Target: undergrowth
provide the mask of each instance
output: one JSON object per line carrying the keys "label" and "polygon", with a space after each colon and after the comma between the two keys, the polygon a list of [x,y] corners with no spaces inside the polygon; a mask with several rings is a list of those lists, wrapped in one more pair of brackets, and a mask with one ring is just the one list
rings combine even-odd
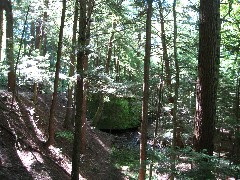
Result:
{"label": "undergrowth", "polygon": [[[151,162],[149,159],[152,157],[153,169],[152,168],[153,174],[152,179],[157,179],[163,175],[169,175],[174,173],[175,179],[226,179],[230,177],[232,178],[239,179],[240,177],[240,164],[233,164],[228,160],[214,156],[209,156],[203,153],[198,153],[194,151],[189,148],[182,149],[178,151],[175,151],[176,155],[175,168],[172,172],[171,167],[172,162],[170,156],[173,151],[169,148],[161,148],[153,153],[150,149],[148,150],[147,167],[147,177],[149,174],[149,166]],[[139,161],[139,148],[129,148],[125,147],[121,148],[117,148],[113,147],[111,157],[114,164],[117,168],[122,169],[122,172],[130,179],[138,179]]]}
{"label": "undergrowth", "polygon": [[60,132],[56,132],[56,137],[60,137],[65,139],[71,142],[72,142],[74,137],[72,132],[70,131],[58,131]]}

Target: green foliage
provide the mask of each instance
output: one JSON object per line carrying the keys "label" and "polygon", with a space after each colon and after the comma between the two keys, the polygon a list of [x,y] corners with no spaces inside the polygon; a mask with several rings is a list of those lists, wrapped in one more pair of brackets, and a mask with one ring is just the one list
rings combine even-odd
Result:
{"label": "green foliage", "polygon": [[65,139],[71,142],[73,141],[73,133],[70,131],[58,131],[60,132],[56,132],[56,137],[64,138]]}
{"label": "green foliage", "polygon": [[236,177],[234,178],[239,179],[240,165],[231,164],[231,162],[222,158],[215,156],[209,156],[203,153],[199,153],[194,151],[189,147],[180,150],[174,151],[170,148],[162,148],[158,151],[155,152],[156,156],[154,159],[154,163],[153,170],[159,174],[163,175],[164,174],[171,174],[171,165],[172,161],[170,157],[171,153],[175,153],[177,158],[175,162],[175,168],[174,173],[176,179],[227,179],[227,177]]}
{"label": "green foliage", "polygon": [[[138,127],[140,122],[140,113],[141,108],[142,107],[137,104],[136,103],[136,99],[132,98],[116,97],[112,95],[110,96],[105,96],[104,101],[104,108],[102,116],[100,121],[98,125],[96,126],[100,129],[125,129]],[[89,110],[89,116],[93,117],[98,107],[98,103],[95,103],[98,101],[96,95],[95,97],[94,95],[92,100],[91,98],[88,104]]]}
{"label": "green foliage", "polygon": [[7,71],[2,69],[1,67],[0,69],[0,87],[5,87],[7,83],[7,74],[6,76],[7,72]]}
{"label": "green foliage", "polygon": [[112,148],[112,155],[111,157],[117,167],[124,166],[128,166],[130,170],[137,169],[139,164],[139,150],[135,149],[123,148],[119,149],[115,148]]}
{"label": "green foliage", "polygon": [[20,64],[18,66],[18,72],[19,85],[22,86],[27,86],[31,85],[35,82],[40,83],[46,87],[44,88],[48,87],[49,88],[45,90],[47,91],[51,90],[52,83],[49,80],[53,79],[53,75],[49,70],[49,60],[47,55],[45,56],[40,56],[38,51],[36,51],[32,53],[34,55],[30,56],[25,56],[20,60]]}
{"label": "green foliage", "polygon": [[111,156],[111,160],[116,167],[120,169],[125,167],[125,175],[128,175],[130,179],[137,179],[138,175],[139,161],[139,151],[138,149],[120,148],[122,149],[112,148]]}
{"label": "green foliage", "polygon": [[226,160],[223,159],[216,156],[209,156],[203,153],[198,153],[193,151],[188,153],[189,159],[192,163],[193,168],[192,169],[188,171],[183,173],[183,172],[180,173],[180,177],[196,178],[197,176],[197,179],[227,179],[227,177],[235,177],[239,178],[239,174],[240,166],[238,165],[231,165],[230,161]]}

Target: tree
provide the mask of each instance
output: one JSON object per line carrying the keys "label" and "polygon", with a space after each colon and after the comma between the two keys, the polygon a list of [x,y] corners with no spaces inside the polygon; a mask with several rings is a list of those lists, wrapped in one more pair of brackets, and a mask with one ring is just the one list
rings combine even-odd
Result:
{"label": "tree", "polygon": [[146,176],[146,163],[147,157],[146,153],[147,141],[147,133],[148,109],[149,89],[149,68],[150,64],[151,48],[151,26],[152,6],[152,0],[148,0],[147,3],[147,10],[146,29],[146,40],[145,49],[144,68],[144,78],[143,91],[142,110],[142,114],[141,131],[140,150],[140,161],[139,176],[139,180],[145,180]]}
{"label": "tree", "polygon": [[175,163],[176,156],[174,151],[177,146],[179,146],[179,143],[177,143],[180,139],[181,141],[180,132],[178,134],[178,138],[177,135],[176,131],[177,129],[177,119],[178,101],[178,97],[179,91],[178,93],[179,83],[179,67],[177,53],[177,25],[176,6],[176,0],[174,0],[173,3],[173,16],[174,20],[173,45],[173,56],[175,63],[175,76],[174,95],[174,99],[173,116],[172,120],[173,124],[173,138],[172,147],[173,151],[172,158],[172,168],[171,166],[172,172],[171,179],[174,179]]}
{"label": "tree", "polygon": [[[73,30],[72,43],[72,51],[70,55],[70,61],[69,73],[69,77],[73,77],[74,73],[75,65],[75,59],[76,41],[76,33],[77,27],[78,9],[78,0],[75,1],[74,14]],[[71,112],[72,112],[71,108],[73,100],[72,96],[73,94],[73,87],[72,83],[69,83],[68,85],[67,102],[66,113],[65,117],[64,126],[66,129],[69,129],[70,125]]]}
{"label": "tree", "polygon": [[[83,155],[85,153],[86,147],[86,137],[87,119],[87,94],[88,82],[86,76],[83,81],[83,96],[82,107],[82,111],[81,134],[81,147],[80,151]],[[85,31],[86,41],[85,45],[86,47],[85,54],[83,64],[83,74],[86,74],[88,70],[88,56],[90,53],[90,49],[88,49],[90,44],[90,35],[91,19],[92,13],[94,8],[95,2],[94,0],[88,0],[86,14],[87,12],[87,17],[88,21],[86,23],[86,33]]]}
{"label": "tree", "polygon": [[168,56],[167,41],[167,39],[165,29],[165,19],[163,13],[163,7],[162,2],[161,0],[158,2],[159,8],[159,12],[161,28],[161,38],[163,54],[163,59],[165,66],[165,71],[166,77],[165,79],[167,86],[170,91],[171,88],[171,73],[170,64],[170,60]]}
{"label": "tree", "polygon": [[80,153],[81,144],[82,134],[81,136],[82,124],[83,102],[84,94],[83,90],[84,84],[83,86],[84,72],[84,61],[86,58],[86,45],[86,36],[87,20],[86,16],[87,8],[86,9],[87,4],[86,0],[83,0],[79,2],[80,11],[79,24],[78,44],[79,50],[78,48],[77,59],[77,78],[76,99],[76,107],[75,124],[74,137],[73,144],[72,165],[71,179],[74,180],[78,180],[79,178]]}
{"label": "tree", "polygon": [[14,72],[14,65],[13,48],[13,18],[11,1],[6,0],[2,0],[0,3],[0,9],[4,9],[6,12],[6,19],[7,21],[6,30],[7,28],[6,33],[6,53],[7,61],[9,65],[8,82],[8,91],[14,92],[15,90],[15,82],[16,76]]}
{"label": "tree", "polygon": [[195,117],[194,140],[194,147],[197,152],[200,152],[206,150],[207,155],[213,155],[214,146],[213,141],[215,128],[216,112],[216,100],[217,90],[219,65],[220,51],[220,4],[219,0],[200,0],[200,13],[199,36],[199,45],[198,68],[198,77],[196,87],[196,108]]}
{"label": "tree", "polygon": [[2,57],[2,53],[1,55],[2,51],[2,46],[3,32],[3,17],[4,13],[3,15],[3,9],[0,9],[0,61]]}
{"label": "tree", "polygon": [[47,141],[46,144],[48,146],[54,144],[55,126],[55,122],[54,118],[55,114],[55,110],[57,101],[57,94],[59,78],[60,64],[61,60],[62,46],[63,33],[65,16],[66,6],[66,0],[63,0],[62,14],[61,19],[61,23],[60,28],[58,45],[57,56],[56,67],[54,83],[54,91],[52,97],[52,102],[50,110],[49,124],[48,131],[49,136]]}
{"label": "tree", "polygon": [[[43,56],[45,56],[47,52],[47,35],[46,30],[47,24],[46,26],[48,17],[47,11],[48,10],[46,10],[43,15],[43,21],[42,30],[42,34],[43,48],[42,47]],[[48,8],[49,0],[45,0],[44,2],[46,9]]]}

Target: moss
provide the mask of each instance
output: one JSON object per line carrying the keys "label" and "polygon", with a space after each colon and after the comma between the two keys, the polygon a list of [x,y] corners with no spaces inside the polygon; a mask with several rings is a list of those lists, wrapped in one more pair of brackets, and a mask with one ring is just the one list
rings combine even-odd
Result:
{"label": "moss", "polygon": [[[102,129],[125,129],[138,127],[140,123],[140,114],[141,106],[137,105],[136,100],[134,99],[121,97],[109,96],[107,101],[104,102],[104,106],[102,115],[100,120],[97,126],[97,128]],[[93,117],[95,112],[96,112],[98,103],[98,99],[96,96],[92,96],[90,100],[89,98],[88,105],[89,112],[88,110],[88,116]]]}

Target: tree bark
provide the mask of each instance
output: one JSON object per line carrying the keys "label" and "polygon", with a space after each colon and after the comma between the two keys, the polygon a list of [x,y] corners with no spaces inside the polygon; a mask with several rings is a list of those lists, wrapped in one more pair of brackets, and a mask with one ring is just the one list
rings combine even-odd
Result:
{"label": "tree bark", "polygon": [[86,35],[87,21],[86,14],[87,10],[86,8],[87,4],[86,0],[83,0],[79,2],[80,11],[79,24],[78,44],[79,50],[78,48],[77,61],[77,73],[78,77],[77,78],[76,99],[76,106],[75,127],[73,144],[72,165],[71,179],[74,180],[79,180],[79,174],[80,156],[82,136],[82,124],[83,102],[84,94],[83,90],[84,84],[83,86],[84,70],[84,61],[85,57],[86,39]]}
{"label": "tree bark", "polygon": [[[82,124],[81,139],[81,148],[80,150],[81,154],[84,154],[86,149],[86,135],[87,119],[86,115],[87,111],[87,93],[88,83],[87,78],[84,78],[83,85],[83,94],[82,111]],[[95,3],[95,1],[93,0],[88,0],[87,7],[87,18],[88,20],[86,26],[86,40],[85,45],[86,47],[89,46],[90,42],[90,35],[91,17]],[[90,50],[86,49],[83,64],[83,74],[87,74],[86,73],[88,69],[88,57],[89,51]]]}
{"label": "tree bark", "polygon": [[54,87],[54,91],[52,97],[52,102],[50,110],[49,124],[48,131],[49,136],[47,141],[46,144],[48,146],[52,145],[54,144],[55,126],[55,119],[54,121],[55,112],[57,101],[57,91],[58,87],[59,79],[60,66],[62,49],[63,35],[64,24],[66,7],[66,0],[63,0],[62,14],[61,18],[61,22],[59,36],[58,48],[57,55],[56,68],[55,72]]}
{"label": "tree bark", "polygon": [[14,64],[13,47],[13,18],[11,1],[5,0],[1,0],[0,3],[0,9],[6,11],[6,18],[7,22],[6,27],[6,58],[9,65],[8,82],[8,91],[10,92],[14,92],[15,90],[16,80],[16,76],[14,72]]}
{"label": "tree bark", "polygon": [[236,135],[235,138],[235,142],[234,142],[236,150],[235,153],[236,157],[236,161],[234,162],[239,163],[240,161],[240,121],[239,116],[240,118],[239,114],[240,112],[239,108],[240,104],[240,78],[238,77],[237,76],[236,89],[236,106],[235,113],[237,125],[236,124],[235,135]]}
{"label": "tree bark", "polygon": [[[77,22],[78,16],[78,0],[76,0],[75,3],[74,19],[73,26],[72,46],[72,51],[70,56],[70,60],[69,77],[73,77],[74,73],[75,65],[75,61],[76,41]],[[68,94],[67,101],[66,114],[64,124],[64,128],[69,129],[71,124],[72,110],[73,96],[72,98],[73,92],[73,83],[69,83],[68,88]]]}
{"label": "tree bark", "polygon": [[147,157],[146,153],[147,139],[147,133],[148,109],[149,89],[149,68],[150,64],[151,48],[151,26],[152,6],[152,0],[148,0],[147,3],[147,10],[146,29],[146,40],[145,49],[144,68],[144,77],[143,92],[142,111],[141,133],[140,146],[140,161],[139,176],[139,180],[145,180],[146,178],[146,161]]}
{"label": "tree bark", "polygon": [[199,46],[198,69],[198,76],[196,88],[196,108],[195,117],[194,140],[194,147],[197,152],[201,152],[205,150],[208,155],[213,155],[214,146],[213,141],[215,128],[216,110],[216,101],[218,78],[220,51],[220,4],[219,0],[200,0],[200,16],[199,39]]}
{"label": "tree bark", "polygon": [[168,55],[167,47],[167,43],[165,29],[165,25],[163,13],[163,8],[161,0],[159,0],[158,4],[159,6],[159,12],[161,28],[161,39],[163,51],[163,59],[165,66],[165,71],[166,77],[165,79],[167,86],[169,89],[170,91],[171,85],[171,76],[170,61]]}
{"label": "tree bark", "polygon": [[31,33],[31,37],[32,36],[30,44],[29,55],[30,57],[32,53],[33,48],[34,49],[35,35],[35,23],[33,20],[31,23],[31,31],[30,29]]}
{"label": "tree bark", "polygon": [[2,56],[1,52],[2,54],[2,46],[3,32],[4,32],[3,29],[3,22],[4,18],[3,20],[4,16],[3,18],[4,12],[3,14],[3,9],[0,9],[0,62],[2,57]]}
{"label": "tree bark", "polygon": [[112,26],[112,30],[111,35],[109,39],[108,48],[106,62],[105,70],[106,68],[106,73],[109,74],[110,70],[110,65],[113,49],[112,51],[113,47],[113,42],[114,34],[116,33],[114,33],[116,26],[116,21],[115,23],[113,19]]}
{"label": "tree bark", "polygon": [[[43,19],[42,30],[42,37],[43,45],[42,52],[43,56],[45,56],[47,52],[47,38],[46,27],[47,27],[46,25],[48,17],[47,11],[45,11],[43,15]],[[47,10],[48,8],[49,1],[47,0],[44,1],[45,7]]]}
{"label": "tree bark", "polygon": [[[177,134],[176,132],[177,126],[177,115],[178,97],[179,79],[179,68],[177,54],[177,25],[176,8],[176,0],[174,0],[173,3],[173,12],[174,28],[173,37],[174,35],[173,42],[173,48],[174,54],[173,54],[175,65],[175,73],[176,71],[175,77],[174,94],[174,99],[173,116],[172,120],[173,126],[173,135],[172,148],[172,152],[173,152],[171,156],[172,161],[171,168],[171,178],[169,179],[174,179],[175,173],[174,175],[175,169],[175,165],[176,157],[175,152],[174,152],[177,145],[180,145],[176,143],[177,139]],[[181,138],[180,135],[178,138]]]}
{"label": "tree bark", "polygon": [[35,26],[36,30],[35,28],[36,32],[35,43],[35,49],[39,49],[40,54],[41,53],[42,47],[42,20],[39,18],[36,23],[36,28]]}

